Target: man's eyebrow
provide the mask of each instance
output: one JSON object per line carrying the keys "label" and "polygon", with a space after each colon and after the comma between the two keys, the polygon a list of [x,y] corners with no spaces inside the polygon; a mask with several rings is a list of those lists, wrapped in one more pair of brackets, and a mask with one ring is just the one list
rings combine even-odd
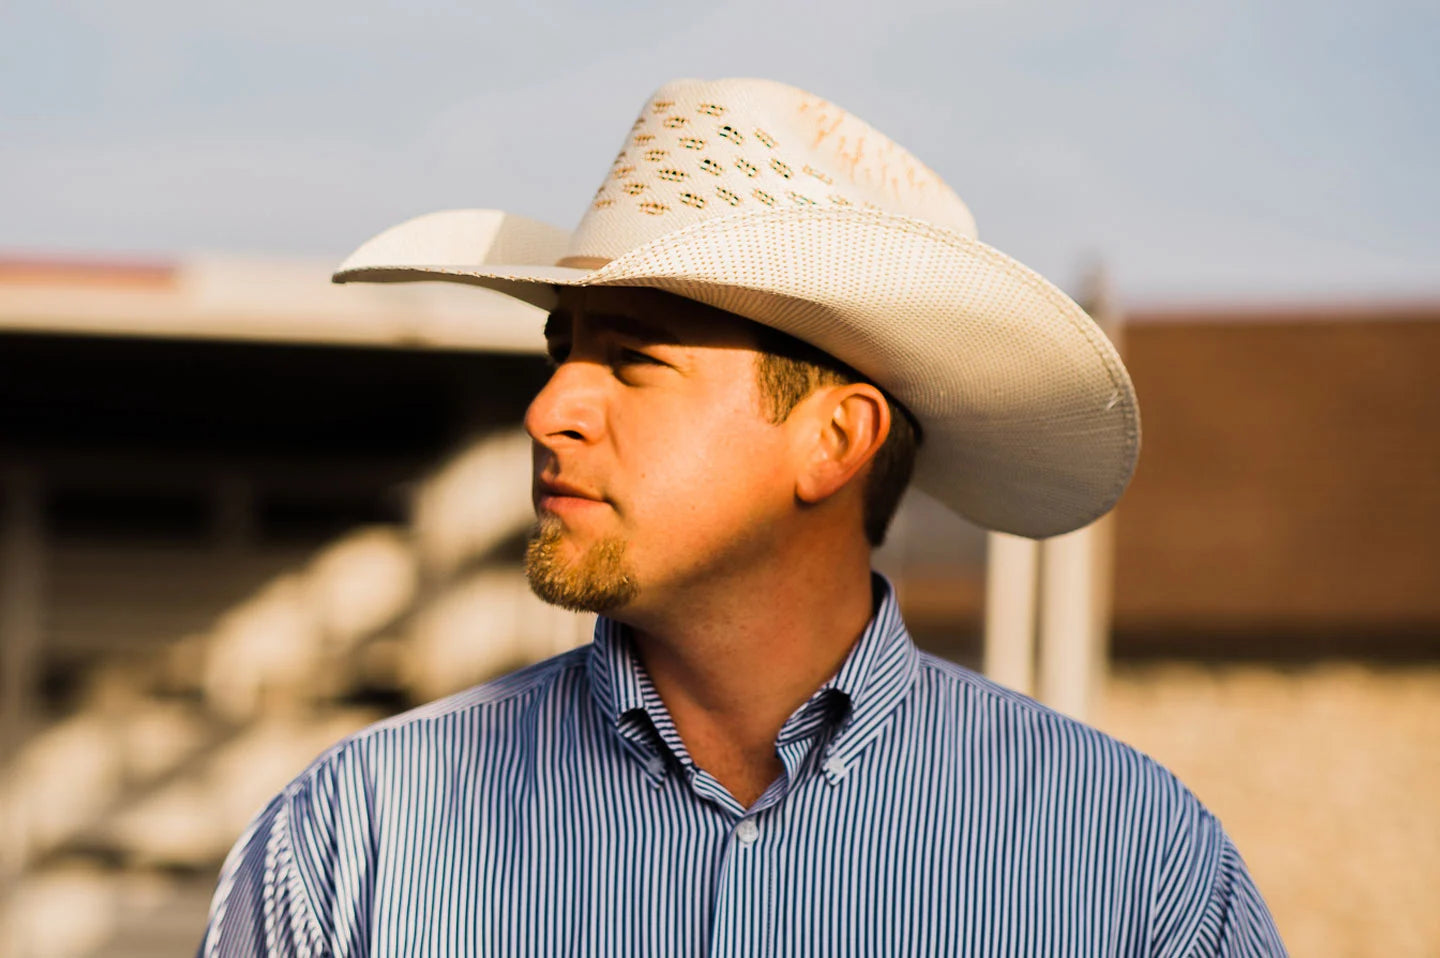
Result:
{"label": "man's eyebrow", "polygon": [[588,313],[586,319],[596,329],[612,331],[631,338],[654,344],[679,344],[684,341],[674,330],[662,324],[651,322],[628,314],[610,313]]}

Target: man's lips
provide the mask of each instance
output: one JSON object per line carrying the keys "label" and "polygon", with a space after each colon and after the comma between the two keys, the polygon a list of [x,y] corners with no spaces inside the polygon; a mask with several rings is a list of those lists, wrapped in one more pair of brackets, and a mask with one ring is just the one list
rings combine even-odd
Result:
{"label": "man's lips", "polygon": [[584,487],[555,479],[541,479],[536,480],[533,487],[533,498],[536,511],[565,512],[588,508],[604,504],[604,497]]}

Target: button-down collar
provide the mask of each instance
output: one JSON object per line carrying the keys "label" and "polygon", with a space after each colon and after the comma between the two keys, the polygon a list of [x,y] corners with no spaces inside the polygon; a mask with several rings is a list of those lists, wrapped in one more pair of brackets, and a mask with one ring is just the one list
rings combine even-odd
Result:
{"label": "button-down collar", "polygon": [[[838,784],[910,690],[918,667],[918,652],[904,627],[891,583],[876,572],[871,578],[875,599],[873,617],[835,675],[823,685],[783,723],[775,746],[789,778],[794,779],[824,732],[832,732],[819,764],[831,784]],[[602,615],[597,622],[587,668],[595,704],[612,720],[623,742],[657,784],[671,760],[693,777],[698,771],[637,654],[629,628]]]}

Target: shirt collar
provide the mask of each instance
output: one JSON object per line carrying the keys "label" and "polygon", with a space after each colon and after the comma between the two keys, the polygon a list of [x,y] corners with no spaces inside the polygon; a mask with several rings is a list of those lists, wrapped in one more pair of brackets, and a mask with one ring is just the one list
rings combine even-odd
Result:
{"label": "shirt collar", "polygon": [[618,723],[625,714],[637,709],[646,709],[650,703],[646,701],[644,671],[631,641],[628,627],[605,616],[599,616],[596,622],[588,663],[588,667],[593,697],[606,715]]}
{"label": "shirt collar", "polygon": [[833,785],[839,782],[864,750],[884,728],[887,720],[908,694],[914,683],[919,665],[919,653],[903,622],[893,586],[885,576],[872,571],[872,587],[875,612],[865,631],[832,679],[823,685],[781,730],[782,741],[790,725],[807,710],[823,702],[833,691],[843,695],[848,707],[840,726],[830,740],[822,768]]}
{"label": "shirt collar", "polygon": [[[822,685],[783,725],[776,742],[781,746],[806,738],[839,717],[839,725],[829,742],[823,768],[831,783],[837,783],[884,726],[887,719],[912,687],[919,662],[918,652],[903,623],[893,586],[882,574],[872,573],[875,614],[835,675]],[[629,744],[648,752],[646,737],[631,719],[637,711],[648,715],[653,732],[684,765],[689,758],[637,655],[627,627],[602,615],[597,621],[587,666],[593,698],[603,713],[613,721]]]}

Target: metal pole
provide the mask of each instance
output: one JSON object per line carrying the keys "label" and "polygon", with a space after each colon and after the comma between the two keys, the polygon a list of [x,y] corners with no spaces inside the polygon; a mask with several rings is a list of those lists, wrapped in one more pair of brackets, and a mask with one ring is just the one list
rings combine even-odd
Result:
{"label": "metal pole", "polygon": [[[1041,543],[1039,616],[1040,672],[1040,700],[1074,718],[1086,719],[1103,685],[1108,663],[1113,559],[1113,517],[1107,516],[1082,529]],[[1121,317],[1105,272],[1097,267],[1088,278],[1087,308],[1101,328],[1118,343]]]}
{"label": "metal pole", "polygon": [[984,627],[983,672],[994,681],[1027,695],[1034,694],[1034,676],[1036,593],[1039,559],[1038,543],[1028,538],[993,532],[987,535],[987,571]]}
{"label": "metal pole", "polygon": [[1088,715],[1096,676],[1097,645],[1094,633],[1094,545],[1091,526],[1071,533],[1045,540],[1041,547],[1040,634],[1039,697],[1046,705],[1073,717],[1083,720]]}

